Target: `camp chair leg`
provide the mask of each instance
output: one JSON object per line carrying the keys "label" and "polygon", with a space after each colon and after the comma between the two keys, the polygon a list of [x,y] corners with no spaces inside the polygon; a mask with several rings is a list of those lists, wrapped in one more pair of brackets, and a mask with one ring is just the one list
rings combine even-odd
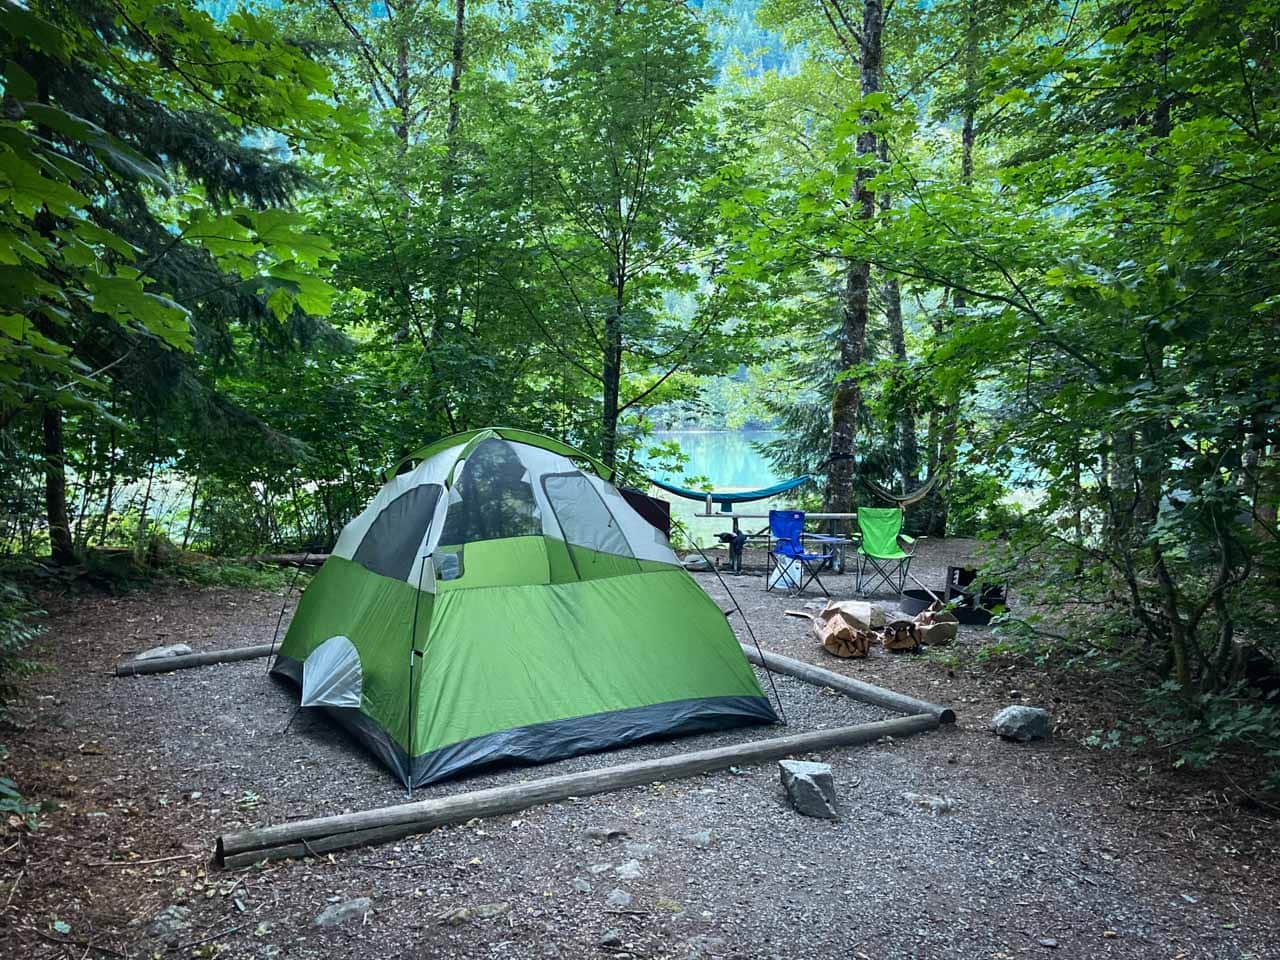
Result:
{"label": "camp chair leg", "polygon": [[[771,582],[774,573],[782,571],[782,566],[779,561],[779,555],[770,551],[767,555],[767,559],[765,579],[766,581],[766,592],[771,592],[778,587]],[[788,595],[795,595],[788,587],[786,591]],[[780,578],[780,580],[785,580],[785,578]]]}
{"label": "camp chair leg", "polygon": [[801,560],[801,566],[803,573],[808,573],[808,578],[799,580],[799,587],[793,595],[797,596],[801,595],[806,587],[811,583],[816,583],[826,597],[830,598],[830,593],[820,579],[818,573],[821,566],[821,561],[815,566]]}
{"label": "camp chair leg", "polygon": [[[885,563],[879,562],[876,558],[864,555],[863,559],[870,566],[870,571],[862,585],[864,589],[869,583],[876,587],[883,583],[896,594],[901,595],[905,577],[902,562],[898,560],[893,567],[888,566],[889,561]],[[868,590],[864,595],[870,595]]]}

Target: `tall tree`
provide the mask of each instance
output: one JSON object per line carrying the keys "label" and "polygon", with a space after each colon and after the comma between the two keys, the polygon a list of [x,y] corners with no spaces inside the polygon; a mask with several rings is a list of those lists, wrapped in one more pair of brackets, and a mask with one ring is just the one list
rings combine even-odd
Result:
{"label": "tall tree", "polygon": [[[856,255],[849,259],[845,273],[841,324],[836,337],[836,350],[843,373],[836,385],[831,404],[831,446],[823,508],[829,511],[848,511],[853,509],[859,411],[862,399],[858,369],[866,357],[866,341],[871,289],[871,262]],[[833,19],[832,27],[846,32],[859,67],[859,89],[862,114],[856,142],[857,165],[852,193],[853,216],[869,229],[877,213],[873,180],[878,152],[875,126],[881,100],[882,35],[884,11],[880,0],[864,0],[860,30],[854,29],[838,0],[825,0],[836,12],[840,23]]]}
{"label": "tall tree", "polygon": [[[298,315],[327,309],[329,289],[314,273],[328,248],[301,229],[304,219],[278,208],[301,181],[296,170],[268,150],[245,144],[239,124],[250,122],[294,136],[299,144],[318,134],[340,139],[322,70],[250,14],[237,14],[224,27],[194,8],[89,0],[43,4],[40,16],[4,0],[0,36],[6,57],[4,175],[10,187],[2,207],[5,233],[21,240],[21,255],[7,261],[2,306],[11,322],[0,351],[17,361],[0,371],[5,425],[38,408],[45,459],[47,521],[55,561],[75,558],[66,493],[63,416],[68,409],[102,409],[94,396],[108,377],[131,395],[155,398],[181,390],[208,393],[209,385],[183,357],[183,350],[225,356],[229,330],[239,322],[265,339],[285,337]],[[273,81],[261,79],[268,64]]]}
{"label": "tall tree", "polygon": [[[531,192],[532,233],[553,298],[529,309],[562,360],[599,385],[598,453],[608,466],[616,464],[620,415],[653,397],[680,370],[688,367],[715,337],[721,319],[705,294],[709,266],[700,260],[714,220],[714,202],[698,188],[715,169],[714,128],[700,106],[710,89],[709,45],[695,10],[680,4],[650,4],[597,0],[573,0],[564,7],[574,28],[553,56],[547,76],[530,78],[524,139]],[[667,309],[671,293],[697,294],[691,316]],[[630,391],[625,388],[629,373],[644,379]],[[554,322],[544,315],[547,306],[563,315]]]}

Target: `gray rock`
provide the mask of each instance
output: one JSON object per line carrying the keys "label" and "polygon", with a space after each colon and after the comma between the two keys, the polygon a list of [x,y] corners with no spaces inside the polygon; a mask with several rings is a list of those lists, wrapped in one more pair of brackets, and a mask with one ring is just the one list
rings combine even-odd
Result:
{"label": "gray rock", "polygon": [[625,843],[625,849],[627,854],[636,859],[643,860],[647,860],[652,857],[656,849],[654,845],[649,843],[633,842],[629,841]]}
{"label": "gray rock", "polygon": [[599,863],[589,866],[589,872],[594,875],[598,875],[609,871],[613,865],[609,863]]}
{"label": "gray rock", "polygon": [[794,808],[806,816],[828,819],[838,819],[838,814],[834,784],[830,764],[805,761],[785,760],[779,762],[782,783]]}
{"label": "gray rock", "polygon": [[1021,742],[1026,742],[1037,739],[1043,739],[1049,736],[1052,724],[1051,714],[1042,708],[1020,705],[1011,705],[997,712],[993,717],[992,726],[995,733],[1004,738]]}
{"label": "gray rock", "polygon": [[642,874],[642,868],[638,860],[634,859],[630,859],[614,869],[615,875],[622,879],[630,880],[639,878]]}
{"label": "gray rock", "polygon": [[355,918],[363,917],[372,907],[372,900],[366,896],[330,905],[314,919],[314,926],[332,926],[341,924]]}
{"label": "gray rock", "polygon": [[632,896],[625,891],[619,888],[615,888],[608,893],[607,902],[610,908],[617,909],[623,909],[629,906],[632,902]]}
{"label": "gray rock", "polygon": [[605,841],[622,838],[628,836],[628,831],[625,827],[615,824],[606,824],[587,828],[586,833],[589,838]]}
{"label": "gray rock", "polygon": [[562,956],[562,952],[558,944],[551,942],[547,942],[542,945],[541,952],[541,956],[549,958],[558,958]]}
{"label": "gray rock", "polygon": [[609,929],[603,936],[599,942],[600,946],[607,947],[620,947],[623,942],[620,932],[616,929]]}
{"label": "gray rock", "polygon": [[712,832],[708,830],[704,830],[687,835],[685,839],[698,849],[706,849],[710,846],[714,838]]}
{"label": "gray rock", "polygon": [[134,659],[138,661],[164,658],[193,653],[193,649],[186,643],[176,643],[146,650],[136,655]]}
{"label": "gray rock", "polygon": [[172,940],[192,925],[190,908],[176,904],[165,907],[148,925],[145,932],[148,937],[166,940]]}
{"label": "gray rock", "polygon": [[592,886],[590,882],[581,877],[575,877],[572,882],[573,888],[580,893],[590,893],[592,890]]}

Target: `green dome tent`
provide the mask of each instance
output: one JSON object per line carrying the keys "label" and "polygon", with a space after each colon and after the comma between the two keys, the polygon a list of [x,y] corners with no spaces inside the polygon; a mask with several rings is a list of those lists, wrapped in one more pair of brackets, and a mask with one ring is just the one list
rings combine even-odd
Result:
{"label": "green dome tent", "polygon": [[680,566],[664,535],[645,521],[603,477],[604,468],[564,443],[523,431],[495,428],[450,437],[419,451],[405,462],[364,511],[343,530],[329,558],[306,590],[271,670],[300,686],[302,706],[323,706],[409,785],[422,785],[494,762],[543,762],[653,738],[778,720],[720,609]]}

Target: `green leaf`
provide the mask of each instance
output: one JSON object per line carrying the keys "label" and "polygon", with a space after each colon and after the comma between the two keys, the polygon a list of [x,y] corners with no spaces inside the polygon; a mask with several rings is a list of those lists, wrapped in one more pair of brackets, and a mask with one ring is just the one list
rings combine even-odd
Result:
{"label": "green leaf", "polygon": [[20,65],[12,61],[5,63],[4,76],[4,93],[6,97],[11,97],[19,101],[34,100],[37,96],[37,87],[34,78]]}
{"label": "green leaf", "polygon": [[24,107],[27,118],[67,137],[91,147],[104,164],[130,179],[145,181],[157,189],[167,193],[169,185],[162,169],[129,146],[95,124],[52,105],[28,102]]}

